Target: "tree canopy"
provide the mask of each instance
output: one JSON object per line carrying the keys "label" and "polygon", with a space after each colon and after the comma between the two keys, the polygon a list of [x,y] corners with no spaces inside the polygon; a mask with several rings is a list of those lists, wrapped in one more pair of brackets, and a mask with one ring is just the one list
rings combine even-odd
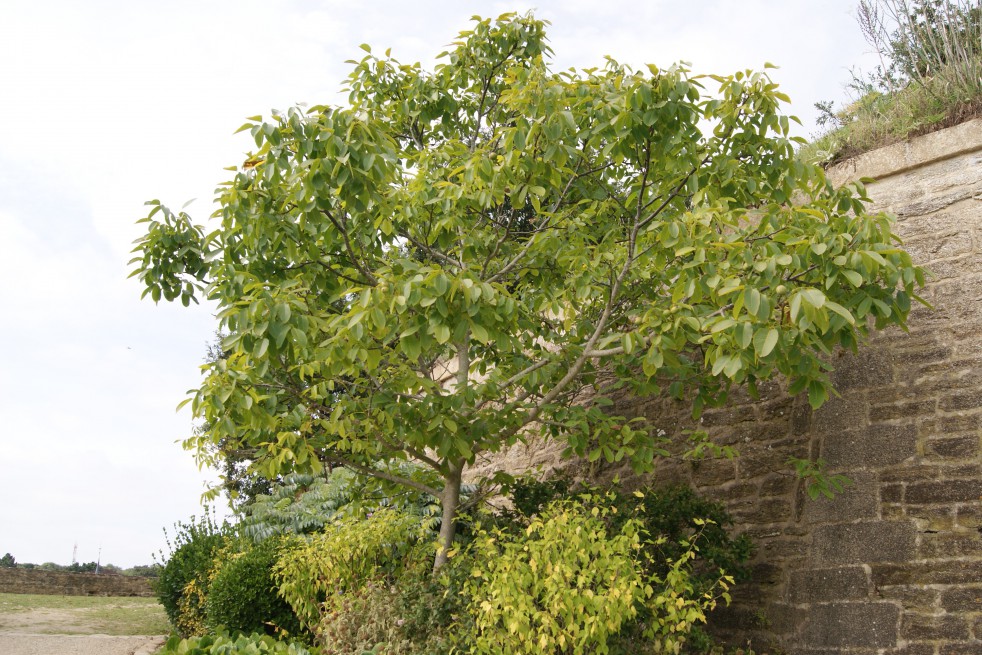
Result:
{"label": "tree canopy", "polygon": [[[782,375],[816,407],[830,394],[825,356],[837,346],[856,348],[870,328],[903,323],[923,274],[895,241],[887,215],[870,215],[862,183],[834,189],[821,169],[797,160],[781,93],[766,73],[745,71],[726,76],[694,75],[684,66],[632,68],[609,58],[598,69],[552,71],[544,23],[527,14],[475,20],[431,72],[367,51],[348,76],[348,106],[296,107],[245,123],[257,148],[219,191],[215,222],[209,230],[154,200],[133,264],[151,299],[191,301],[202,293],[216,304],[227,356],[206,364],[200,388],[188,400],[208,428],[185,443],[206,459],[218,443],[255,451],[254,469],[270,478],[289,470],[338,465],[431,493],[443,504],[442,546],[451,545],[463,469],[477,458],[531,438],[560,439],[571,454],[650,467],[661,446],[657,435],[606,410],[612,391],[668,395],[693,402],[694,412],[725,399],[728,388]],[[405,477],[383,463],[415,460],[436,472],[438,484]]]}

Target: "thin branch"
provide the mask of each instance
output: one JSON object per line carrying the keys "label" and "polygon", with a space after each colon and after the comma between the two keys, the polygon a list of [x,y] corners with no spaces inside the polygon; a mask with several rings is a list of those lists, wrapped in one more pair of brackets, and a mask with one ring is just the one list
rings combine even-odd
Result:
{"label": "thin branch", "polygon": [[433,496],[439,498],[442,492],[430,486],[411,479],[357,463],[335,454],[329,454],[324,458],[330,463],[343,466],[369,476],[374,477],[415,489]]}
{"label": "thin branch", "polygon": [[371,271],[366,268],[359,260],[355,254],[347,231],[332,214],[331,212],[325,209],[321,209],[322,213],[327,216],[334,226],[342,235],[348,254],[351,259],[352,263],[365,277],[371,286],[377,285],[378,281]]}

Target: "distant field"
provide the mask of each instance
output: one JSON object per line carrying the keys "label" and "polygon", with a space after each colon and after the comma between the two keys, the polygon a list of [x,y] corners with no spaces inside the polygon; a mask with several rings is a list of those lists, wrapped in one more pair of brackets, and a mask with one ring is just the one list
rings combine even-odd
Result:
{"label": "distant field", "polygon": [[66,596],[15,594],[0,594],[0,633],[91,635],[98,634],[119,636],[132,635],[165,635],[171,632],[163,607],[154,598]]}

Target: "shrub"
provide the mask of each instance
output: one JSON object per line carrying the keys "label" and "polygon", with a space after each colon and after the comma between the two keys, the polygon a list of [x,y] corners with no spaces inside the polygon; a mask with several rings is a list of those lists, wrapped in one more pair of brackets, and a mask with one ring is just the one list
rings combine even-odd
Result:
{"label": "shrub", "polygon": [[216,553],[224,544],[228,525],[219,526],[207,513],[202,518],[185,523],[179,522],[175,525],[176,533],[172,543],[168,536],[167,542],[171,552],[162,565],[158,577],[154,582],[154,589],[172,624],[183,637],[203,633],[205,622],[205,600]]}
{"label": "shrub", "polygon": [[455,646],[465,646],[475,629],[464,588],[473,568],[481,565],[469,549],[457,550],[437,574],[433,575],[431,558],[423,557],[413,560],[397,581],[394,605],[401,623],[399,633],[416,646],[419,652],[431,655],[439,653],[460,652]]}
{"label": "shrub", "polygon": [[[749,578],[748,562],[753,553],[753,544],[745,534],[734,538],[728,531],[733,521],[722,504],[701,498],[688,487],[677,486],[660,489],[647,489],[634,493],[608,492],[606,503],[617,510],[608,514],[606,521],[610,530],[616,532],[628,521],[638,521],[649,538],[642,542],[640,560],[645,575],[651,578],[664,579],[671,574],[672,567],[691,550],[695,556],[687,560],[686,571],[695,596],[710,592],[717,585],[721,570],[738,583]],[[524,479],[514,483],[510,491],[513,508],[506,516],[514,525],[511,529],[524,529],[531,519],[556,499],[572,499],[591,489],[573,484],[569,479],[558,477],[547,480]],[[626,625],[614,641],[622,643],[625,652],[631,652],[644,642],[643,634],[647,619],[642,608],[636,622]],[[714,647],[714,643],[701,625],[694,625],[688,635],[686,649],[691,652],[705,652]],[[699,534],[698,544],[693,544],[693,536]]]}
{"label": "shrub", "polygon": [[157,655],[314,655],[302,644],[278,641],[266,635],[255,634],[231,636],[224,632],[216,634],[183,639],[177,636],[171,637]]}
{"label": "shrub", "polygon": [[369,583],[361,588],[347,592],[332,609],[324,614],[318,629],[318,639],[332,655],[358,655],[380,652],[390,655],[410,655],[420,652],[405,635],[402,629],[403,623],[395,606],[396,590],[384,584]]}
{"label": "shrub", "polygon": [[381,509],[365,518],[345,517],[337,519],[321,533],[284,552],[275,567],[275,574],[279,584],[279,592],[290,605],[304,626],[315,631],[324,614],[342,610],[343,594],[357,591],[376,581],[390,586],[405,568],[415,549],[419,534],[419,524],[416,518],[392,509]]}
{"label": "shrub", "polygon": [[665,543],[664,536],[650,541],[642,522],[636,518],[619,521],[617,529],[610,529],[611,519],[618,511],[608,497],[583,495],[577,500],[564,499],[551,502],[530,520],[525,532],[478,529],[471,550],[479,563],[464,586],[474,620],[472,652],[497,655],[610,653],[610,644],[619,632],[645,618],[640,630],[648,648],[676,653],[695,623],[705,621],[705,610],[714,608],[717,596],[726,597],[727,579],[720,573],[713,588],[698,594],[691,583],[690,566],[695,557],[698,534],[687,542],[682,556],[670,564],[664,577],[651,576],[645,563],[645,545]]}
{"label": "shrub", "polygon": [[277,584],[273,576],[273,568],[284,547],[283,539],[273,538],[256,545],[245,545],[245,550],[234,554],[217,569],[209,585],[206,602],[206,626],[212,630],[222,626],[229,630],[248,633],[255,632],[295,637],[300,634],[300,624],[292,609],[277,593]]}

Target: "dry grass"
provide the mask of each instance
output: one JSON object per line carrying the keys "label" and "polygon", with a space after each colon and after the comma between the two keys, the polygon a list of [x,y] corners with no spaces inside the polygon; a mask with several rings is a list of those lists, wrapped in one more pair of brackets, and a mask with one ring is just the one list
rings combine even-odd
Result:
{"label": "dry grass", "polygon": [[33,595],[27,594],[0,594],[0,633],[59,634],[100,634],[121,636],[130,635],[163,635],[171,632],[164,610],[155,598],[66,596]]}

